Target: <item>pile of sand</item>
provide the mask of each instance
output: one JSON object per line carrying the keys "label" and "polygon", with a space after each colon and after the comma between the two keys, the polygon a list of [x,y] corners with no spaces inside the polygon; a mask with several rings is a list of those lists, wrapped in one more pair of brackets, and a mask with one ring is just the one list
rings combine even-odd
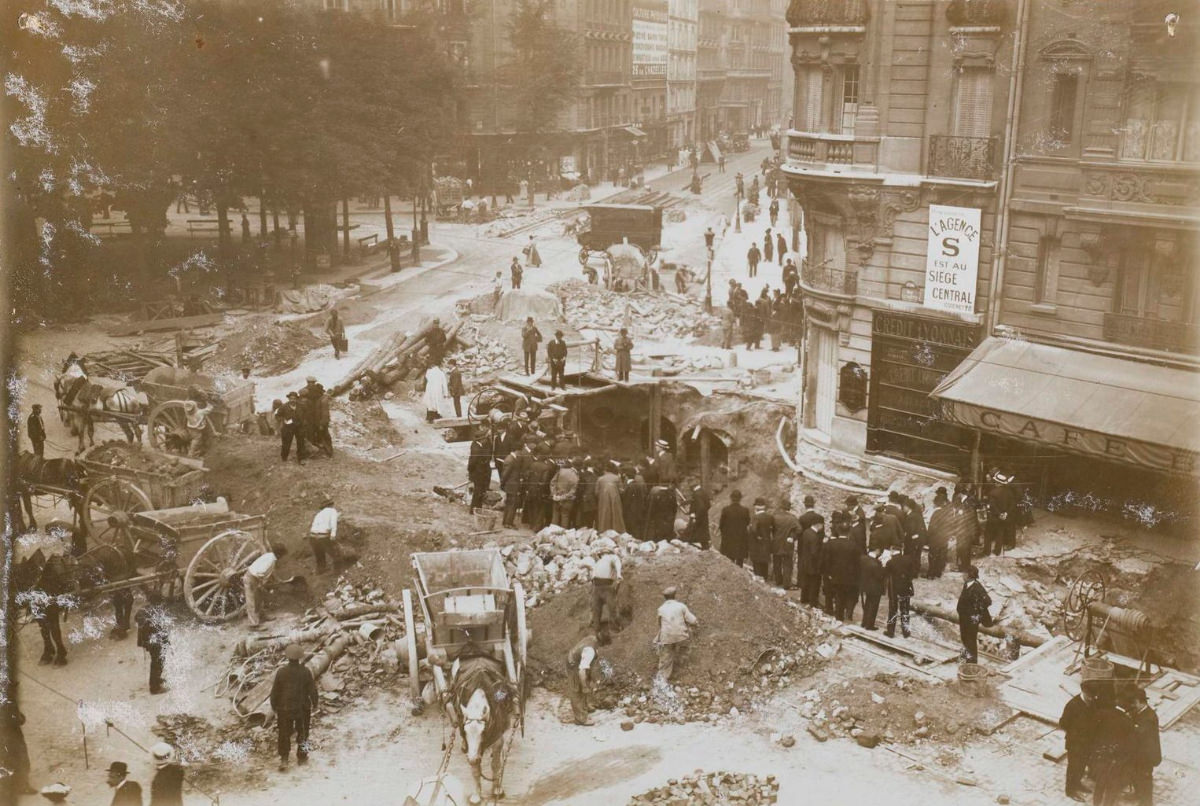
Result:
{"label": "pile of sand", "polygon": [[[604,682],[597,694],[602,705],[622,708],[637,721],[715,721],[718,717],[753,707],[758,698],[812,672],[823,662],[817,649],[825,635],[813,615],[715,552],[691,552],[632,559],[627,563],[622,601],[632,604],[632,617],[600,652]],[[532,665],[546,673],[546,686],[563,691],[562,666],[567,653],[588,628],[590,616],[590,588],[579,584],[558,594],[530,614],[533,634]],[[657,609],[663,600],[662,590],[671,585],[678,587],[678,599],[688,605],[699,621],[683,662],[677,668],[670,688],[652,685],[658,659],[653,643],[658,628]]]}

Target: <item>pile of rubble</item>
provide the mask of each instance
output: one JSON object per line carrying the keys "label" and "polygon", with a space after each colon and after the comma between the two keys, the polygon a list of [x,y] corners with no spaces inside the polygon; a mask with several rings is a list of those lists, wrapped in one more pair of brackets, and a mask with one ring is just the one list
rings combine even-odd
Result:
{"label": "pile of rubble", "polygon": [[632,555],[655,556],[700,551],[696,546],[677,540],[659,542],[653,541],[639,541],[628,534],[607,531],[601,534],[592,529],[565,529],[559,526],[549,526],[537,533],[531,543],[510,545],[500,548],[510,579],[521,582],[526,594],[528,607],[534,607],[573,584],[590,582],[595,563],[605,551],[612,550],[620,557],[626,558]]}
{"label": "pile of rubble", "polygon": [[799,707],[800,714],[808,720],[808,732],[820,742],[833,737],[847,737],[870,749],[882,742],[897,744],[911,744],[931,741],[942,743],[967,740],[975,732],[988,732],[1006,717],[1008,710],[995,705],[993,698],[984,695],[986,688],[969,697],[954,687],[911,680],[894,674],[878,673],[872,677],[840,682],[823,691],[813,688],[803,693],[804,701]]}
{"label": "pile of rubble", "polygon": [[466,344],[471,345],[452,352],[448,355],[455,359],[465,376],[477,376],[517,369],[519,365],[516,357],[512,355],[502,342],[479,334],[477,330],[468,337]]}
{"label": "pile of rubble", "polygon": [[270,319],[252,318],[239,324],[238,329],[221,340],[215,353],[206,365],[207,371],[236,373],[247,367],[257,375],[266,376],[282,374],[296,368],[309,352],[328,343],[307,327],[295,322],[281,322]]}
{"label": "pile of rubble", "polygon": [[147,452],[139,444],[116,440],[112,440],[93,447],[84,455],[88,461],[115,467],[125,468],[133,471],[151,473],[176,478],[192,472],[197,469],[197,463],[184,461],[178,457]]}
{"label": "pile of rubble", "polygon": [[626,294],[610,291],[598,285],[592,285],[580,280],[571,280],[551,285],[548,289],[560,298],[565,317],[575,329],[618,330],[629,311],[635,336],[660,340],[670,338],[686,338],[702,336],[721,324],[720,317],[703,313],[698,301],[668,293],[652,294],[644,292]]}
{"label": "pile of rubble", "polygon": [[664,806],[725,806],[735,804],[750,806],[774,804],[778,802],[779,784],[774,776],[760,776],[742,773],[724,772],[708,773],[698,770],[694,774],[678,779],[670,779],[666,786],[656,788],[635,796],[629,802],[629,806],[652,804]]}

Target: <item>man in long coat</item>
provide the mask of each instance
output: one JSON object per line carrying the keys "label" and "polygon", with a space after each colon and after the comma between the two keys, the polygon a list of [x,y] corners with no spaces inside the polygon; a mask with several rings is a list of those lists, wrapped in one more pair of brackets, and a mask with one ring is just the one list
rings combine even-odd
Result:
{"label": "man in long coat", "polygon": [[690,505],[690,512],[689,541],[703,549],[708,549],[710,542],[709,513],[711,507],[711,500],[708,494],[700,484],[693,489]]}
{"label": "man in long coat", "polygon": [[643,469],[640,465],[635,468],[633,478],[626,486],[623,498],[623,513],[629,534],[639,540],[646,540],[647,507],[650,489],[643,476]]}
{"label": "man in long coat", "polygon": [[426,410],[426,417],[428,422],[447,416],[453,411],[449,396],[448,381],[444,372],[438,364],[434,363],[429,366],[425,373],[425,389],[422,400]]}
{"label": "man in long coat", "polygon": [[624,519],[620,491],[620,482],[614,466],[610,463],[596,482],[597,509],[596,522],[596,530],[601,533],[610,530],[622,533],[627,531]]}
{"label": "man in long coat", "polygon": [[721,539],[720,552],[741,567],[747,557],[750,513],[741,503],[742,493],[738,490],[733,490],[730,495],[731,502],[721,510],[718,527]]}

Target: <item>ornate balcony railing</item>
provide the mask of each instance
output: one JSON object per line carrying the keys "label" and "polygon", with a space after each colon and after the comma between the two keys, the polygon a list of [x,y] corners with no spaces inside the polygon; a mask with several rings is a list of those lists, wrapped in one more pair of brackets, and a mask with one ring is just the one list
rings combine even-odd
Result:
{"label": "ornate balcony railing", "polygon": [[788,158],[795,162],[812,164],[857,165],[868,168],[875,165],[878,146],[878,138],[854,138],[853,136],[791,131],[788,135]]}
{"label": "ornate balcony railing", "polygon": [[825,262],[813,264],[804,258],[801,268],[801,279],[803,284],[811,289],[822,290],[845,295],[855,295],[857,291],[857,269],[834,269]]}
{"label": "ornate balcony railing", "polygon": [[1195,354],[1200,353],[1200,327],[1187,323],[1175,322],[1149,317],[1112,313],[1105,313],[1103,327],[1104,338],[1108,341],[1163,351]]}
{"label": "ornate balcony railing", "polygon": [[869,14],[866,0],[791,0],[786,13],[786,19],[789,25],[796,27],[818,25],[863,25],[867,22]]}
{"label": "ornate balcony railing", "polygon": [[946,16],[951,25],[958,26],[996,26],[1004,23],[1007,12],[1007,0],[953,0],[946,9]]}
{"label": "ornate balcony railing", "polygon": [[929,139],[929,155],[926,175],[932,176],[984,180],[993,180],[996,174],[997,137],[971,137],[932,135]]}

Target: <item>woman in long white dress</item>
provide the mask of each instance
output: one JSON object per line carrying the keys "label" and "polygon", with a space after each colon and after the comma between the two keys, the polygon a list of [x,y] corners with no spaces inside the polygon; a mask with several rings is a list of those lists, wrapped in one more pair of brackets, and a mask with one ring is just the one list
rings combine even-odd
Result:
{"label": "woman in long white dress", "polygon": [[425,389],[422,400],[425,406],[427,421],[431,422],[442,417],[449,416],[453,411],[452,405],[449,395],[447,376],[439,364],[430,364],[425,373]]}

